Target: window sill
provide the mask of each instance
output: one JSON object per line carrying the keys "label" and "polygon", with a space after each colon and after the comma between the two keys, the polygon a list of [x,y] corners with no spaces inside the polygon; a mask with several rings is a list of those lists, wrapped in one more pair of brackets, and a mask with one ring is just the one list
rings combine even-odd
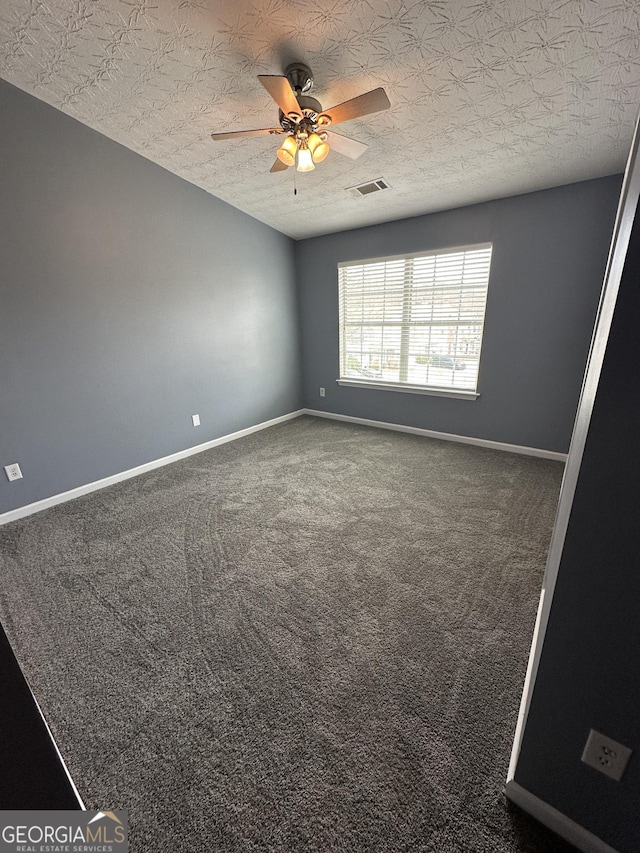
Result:
{"label": "window sill", "polygon": [[350,387],[369,388],[378,390],[445,397],[469,400],[475,400],[480,396],[477,392],[453,389],[441,388],[430,386],[421,386],[397,383],[382,382],[357,379],[336,379],[338,385]]}

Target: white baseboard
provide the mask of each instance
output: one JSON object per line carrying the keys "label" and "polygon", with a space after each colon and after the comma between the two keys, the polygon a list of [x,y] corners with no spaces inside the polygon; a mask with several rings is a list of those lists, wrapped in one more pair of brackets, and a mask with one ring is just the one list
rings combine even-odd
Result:
{"label": "white baseboard", "polygon": [[584,853],[618,853],[615,849],[608,845],[598,837],[544,801],[534,795],[511,779],[507,783],[505,791],[507,798],[550,829],[568,841]]}
{"label": "white baseboard", "polygon": [[419,435],[427,437],[467,444],[508,452],[565,462],[568,454],[557,452],[483,439],[453,434],[391,423],[376,421],[358,417],[350,416],[305,408],[301,414],[360,424],[390,430]]}
{"label": "white baseboard", "polygon": [[183,450],[162,458],[148,462],[136,467],[49,497],[39,501],[11,510],[0,515],[0,526],[100,489],[128,479],[223,444],[246,436],[250,434],[298,417],[304,414],[304,410],[298,410],[287,414]]}
{"label": "white baseboard", "polygon": [[0,514],[0,526],[100,489],[139,475],[160,467],[286,421],[305,415],[315,416],[450,441],[564,462],[567,454],[459,435],[356,417],[304,408],[181,451],[110,476],[75,488]]}

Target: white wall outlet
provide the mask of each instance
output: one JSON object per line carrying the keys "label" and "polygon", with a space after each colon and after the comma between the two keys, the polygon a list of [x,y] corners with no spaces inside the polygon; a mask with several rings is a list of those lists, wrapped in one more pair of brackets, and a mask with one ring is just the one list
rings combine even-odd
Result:
{"label": "white wall outlet", "polygon": [[320,397],[325,397],[325,389],[324,387],[320,387],[319,391]]}
{"label": "white wall outlet", "polygon": [[23,477],[20,467],[18,463],[14,463],[3,467],[5,471],[7,477],[9,481],[13,481],[19,479]]}
{"label": "white wall outlet", "polygon": [[194,427],[199,426],[200,426],[200,418],[199,414],[193,414],[192,417],[192,422]]}
{"label": "white wall outlet", "polygon": [[608,737],[592,729],[589,734],[581,759],[583,762],[619,782],[625,771],[629,759],[632,754],[632,750]]}

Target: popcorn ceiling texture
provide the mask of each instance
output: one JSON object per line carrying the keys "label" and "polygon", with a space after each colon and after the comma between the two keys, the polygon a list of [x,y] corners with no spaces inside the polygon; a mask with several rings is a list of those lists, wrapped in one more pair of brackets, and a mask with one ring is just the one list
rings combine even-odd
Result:
{"label": "popcorn ceiling texture", "polygon": [[[316,0],[213,1],[195,0],[4,0],[0,9],[0,76],[135,151],[290,236],[299,238],[458,206],[619,172],[623,169],[640,100],[640,2],[636,0],[429,0]],[[209,133],[277,125],[277,108],[256,78],[257,74],[281,74],[290,61],[305,61],[315,73],[314,94],[326,108],[382,85],[393,104],[389,111],[340,125],[340,131],[370,146],[357,162],[333,152],[313,173],[297,176],[298,196],[293,195],[293,171],[269,174],[279,139],[267,136],[213,144]],[[393,190],[368,199],[353,199],[344,188],[384,176]]]}

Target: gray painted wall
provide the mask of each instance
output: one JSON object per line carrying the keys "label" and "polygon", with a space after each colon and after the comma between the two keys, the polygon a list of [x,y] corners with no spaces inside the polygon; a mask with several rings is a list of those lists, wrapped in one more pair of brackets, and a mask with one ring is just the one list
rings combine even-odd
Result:
{"label": "gray painted wall", "polygon": [[[298,327],[293,241],[0,80],[0,319],[0,466],[19,461],[25,479],[10,484],[0,471],[0,513],[298,409],[301,405]],[[203,426],[193,428],[191,414],[200,413]]]}
{"label": "gray painted wall", "polygon": [[[638,369],[638,332],[640,325],[640,215],[637,215],[617,302],[572,507],[536,681],[514,780],[623,853],[636,853],[640,848],[640,574],[638,563],[640,543],[640,373]],[[622,780],[616,783],[579,761],[591,727],[635,750]]]}
{"label": "gray painted wall", "polygon": [[[568,449],[610,242],[622,177],[614,176],[469,207],[301,241],[296,244],[301,306],[305,407],[457,434],[562,452]],[[479,383],[480,399],[471,401],[338,386],[338,311],[337,266],[338,262],[486,242],[493,242],[493,255]],[[375,195],[358,202],[375,205]],[[319,397],[319,386],[326,387],[326,398]]]}

